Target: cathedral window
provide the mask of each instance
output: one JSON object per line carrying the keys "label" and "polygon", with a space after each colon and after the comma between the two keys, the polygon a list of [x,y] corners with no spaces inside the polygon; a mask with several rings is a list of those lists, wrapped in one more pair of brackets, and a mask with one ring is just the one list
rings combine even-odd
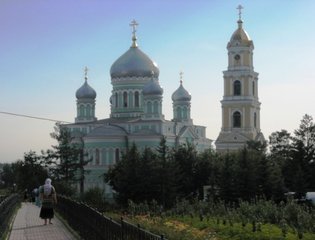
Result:
{"label": "cathedral window", "polygon": [[159,102],[155,101],[153,107],[154,108],[153,113],[158,113],[158,103]]}
{"label": "cathedral window", "polygon": [[117,147],[115,150],[115,162],[118,162],[119,161],[119,157],[120,153],[119,155],[119,150]]}
{"label": "cathedral window", "polygon": [[127,92],[124,92],[123,95],[123,103],[124,105],[122,106],[127,107],[128,105],[128,96]]}
{"label": "cathedral window", "polygon": [[241,82],[239,80],[235,80],[237,81],[234,81],[233,85],[234,95],[235,96],[240,96],[241,94]]}
{"label": "cathedral window", "polygon": [[147,104],[147,113],[152,113],[152,104],[153,103],[149,102]]}
{"label": "cathedral window", "polygon": [[107,164],[106,159],[107,161],[106,153],[106,149],[102,149],[102,155],[101,153],[102,159],[102,163],[103,165]]}
{"label": "cathedral window", "polygon": [[87,105],[86,110],[86,116],[89,117],[91,116],[91,109],[90,105]]}
{"label": "cathedral window", "polygon": [[118,105],[118,93],[116,91],[115,96],[115,106],[117,109]]}
{"label": "cathedral window", "polygon": [[180,107],[178,107],[177,110],[177,119],[181,119],[182,115],[182,112]]}
{"label": "cathedral window", "polygon": [[236,128],[240,128],[241,126],[241,116],[240,112],[237,111],[233,113],[233,127]]}
{"label": "cathedral window", "polygon": [[134,95],[135,99],[135,107],[139,107],[139,93],[137,90]]}
{"label": "cathedral window", "polygon": [[257,115],[255,111],[254,116],[254,126],[256,129],[257,125]]}
{"label": "cathedral window", "polygon": [[187,109],[185,106],[183,109],[183,119],[187,119]]}
{"label": "cathedral window", "polygon": [[80,105],[79,116],[82,117],[84,116],[84,106],[82,105]]}
{"label": "cathedral window", "polygon": [[100,164],[100,154],[99,149],[96,149],[95,154],[95,164],[98,165]]}

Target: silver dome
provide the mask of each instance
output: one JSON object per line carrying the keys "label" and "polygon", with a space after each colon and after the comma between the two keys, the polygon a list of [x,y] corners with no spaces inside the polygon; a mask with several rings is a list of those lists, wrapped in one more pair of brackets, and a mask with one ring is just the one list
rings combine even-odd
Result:
{"label": "silver dome", "polygon": [[146,95],[162,95],[163,93],[163,89],[160,85],[159,82],[153,79],[150,80],[152,81],[150,81],[144,86],[143,90],[143,94]]}
{"label": "silver dome", "polygon": [[191,99],[191,95],[183,86],[181,81],[179,88],[172,94],[172,100],[175,101],[190,101]]}
{"label": "silver dome", "polygon": [[95,99],[96,97],[96,91],[90,86],[89,85],[87,82],[87,80],[85,80],[85,82],[76,92],[76,98],[79,99],[84,99],[88,98],[91,99]]}
{"label": "silver dome", "polygon": [[111,67],[110,72],[112,78],[129,77],[151,77],[152,75],[152,71],[154,77],[158,77],[159,75],[159,71],[158,67],[154,61],[153,61],[144,53],[137,47],[129,47],[131,48],[115,61]]}

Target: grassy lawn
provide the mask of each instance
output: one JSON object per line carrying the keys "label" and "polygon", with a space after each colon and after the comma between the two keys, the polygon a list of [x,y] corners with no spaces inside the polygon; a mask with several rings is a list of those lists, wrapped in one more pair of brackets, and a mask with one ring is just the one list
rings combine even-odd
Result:
{"label": "grassy lawn", "polygon": [[[241,223],[225,223],[221,220],[217,220],[212,218],[200,220],[198,217],[183,216],[169,217],[154,217],[147,215],[139,215],[135,216],[123,216],[126,221],[137,224],[139,223],[142,227],[156,234],[162,234],[171,240],[239,240],[294,240],[298,239],[297,236],[292,229],[288,229],[288,232],[284,238],[281,230],[278,226],[270,224],[261,224],[256,226],[256,230],[254,233],[252,224],[247,224],[243,227]],[[309,233],[305,233],[302,239],[309,240],[315,240],[315,234]],[[104,214],[116,219],[120,219],[120,215],[112,213],[106,213]]]}

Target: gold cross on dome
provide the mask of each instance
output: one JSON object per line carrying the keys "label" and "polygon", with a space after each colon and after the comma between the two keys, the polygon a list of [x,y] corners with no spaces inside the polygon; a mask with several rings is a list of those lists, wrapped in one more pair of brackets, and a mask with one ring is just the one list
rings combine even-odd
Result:
{"label": "gold cross on dome", "polygon": [[238,12],[239,18],[239,20],[241,20],[242,10],[243,9],[245,8],[241,5],[237,5],[239,6],[235,9],[238,9],[239,13]]}
{"label": "gold cross on dome", "polygon": [[89,68],[88,70],[87,66],[85,66],[84,71],[85,75],[85,79],[89,78],[87,76]]}

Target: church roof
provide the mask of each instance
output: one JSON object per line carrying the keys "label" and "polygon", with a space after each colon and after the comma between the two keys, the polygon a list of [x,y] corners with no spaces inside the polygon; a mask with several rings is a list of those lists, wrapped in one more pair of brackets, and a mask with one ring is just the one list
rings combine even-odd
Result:
{"label": "church roof", "polygon": [[110,125],[103,125],[105,126],[101,126],[94,129],[88,134],[87,135],[86,137],[90,138],[91,137],[96,137],[113,136],[124,136],[127,134],[124,129],[118,126]]}

